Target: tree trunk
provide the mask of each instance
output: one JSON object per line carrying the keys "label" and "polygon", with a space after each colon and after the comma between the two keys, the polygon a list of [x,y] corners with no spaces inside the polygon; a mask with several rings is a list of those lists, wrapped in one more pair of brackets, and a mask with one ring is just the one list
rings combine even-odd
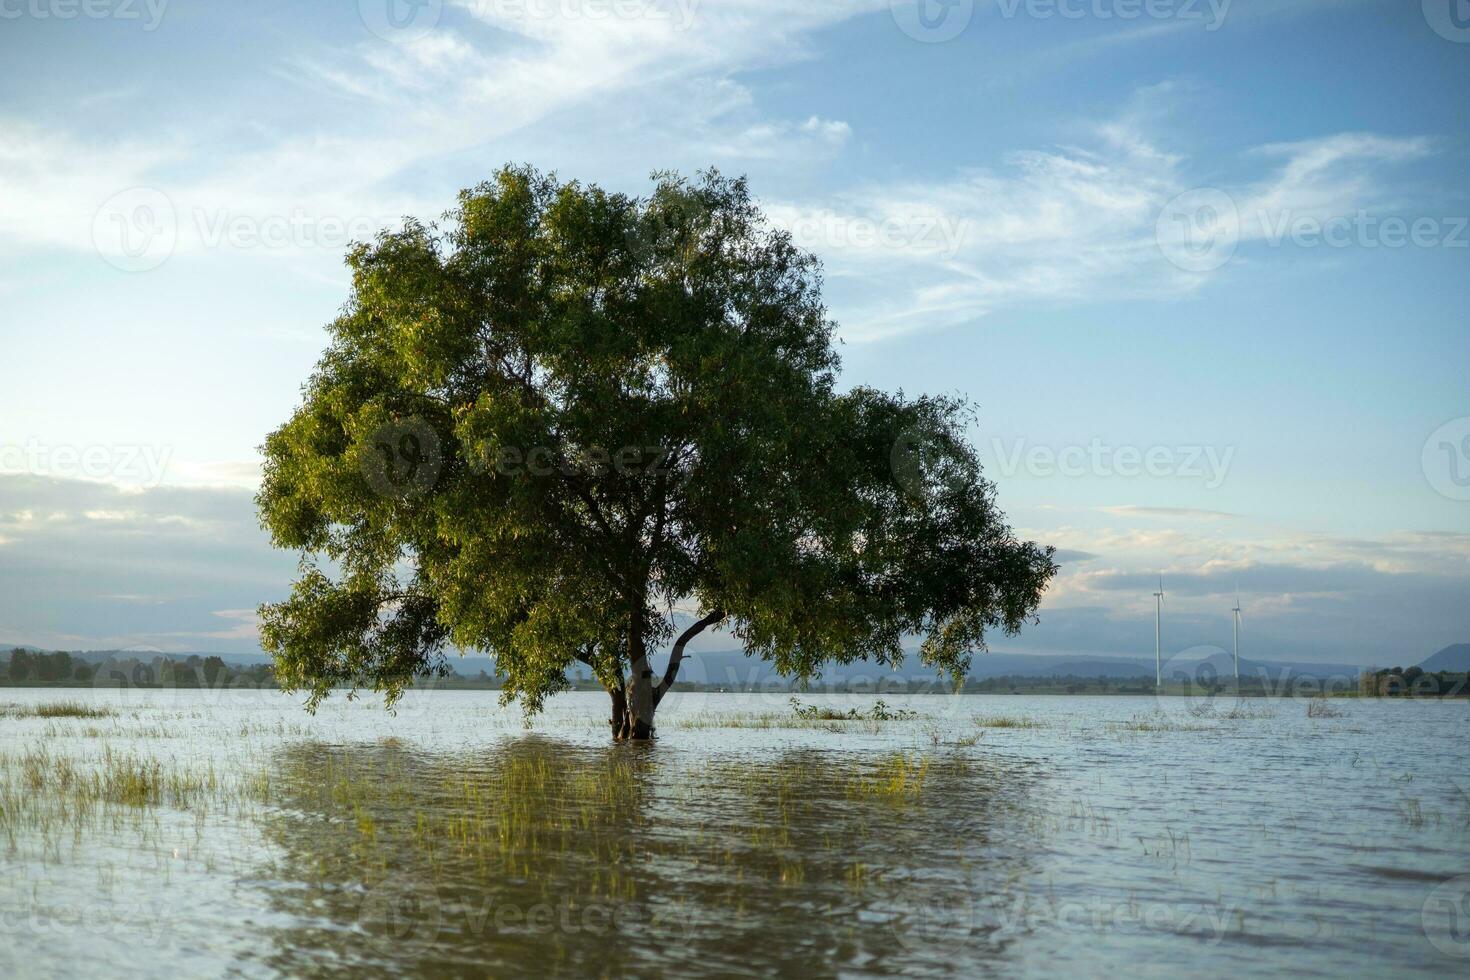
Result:
{"label": "tree trunk", "polygon": [[626,703],[626,696],[623,686],[609,690],[612,703],[612,711],[610,723],[613,739],[619,741],[624,740],[627,736],[625,731],[627,718]]}
{"label": "tree trunk", "polygon": [[636,631],[630,639],[629,659],[631,667],[627,685],[626,712],[626,738],[633,740],[646,740],[652,737],[654,710],[653,675],[641,632]]}
{"label": "tree trunk", "polygon": [[631,666],[629,676],[609,691],[612,701],[611,727],[614,741],[642,741],[650,739],[654,733],[653,719],[659,703],[676,680],[685,647],[693,637],[724,617],[724,611],[716,609],[686,629],[675,643],[664,676],[656,680],[649,659],[639,621],[635,618],[629,639],[628,655]]}

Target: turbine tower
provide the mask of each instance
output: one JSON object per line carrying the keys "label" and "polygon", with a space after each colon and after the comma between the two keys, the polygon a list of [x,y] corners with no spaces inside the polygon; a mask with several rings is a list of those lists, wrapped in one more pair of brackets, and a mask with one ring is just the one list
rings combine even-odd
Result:
{"label": "turbine tower", "polygon": [[1234,661],[1236,692],[1238,697],[1240,692],[1239,645],[1239,634],[1242,613],[1237,593],[1235,604],[1232,609],[1233,619]]}
{"label": "turbine tower", "polygon": [[1161,617],[1162,601],[1164,594],[1162,587],[1162,580],[1160,574],[1158,591],[1153,594],[1156,599],[1156,690],[1162,690],[1161,651]]}

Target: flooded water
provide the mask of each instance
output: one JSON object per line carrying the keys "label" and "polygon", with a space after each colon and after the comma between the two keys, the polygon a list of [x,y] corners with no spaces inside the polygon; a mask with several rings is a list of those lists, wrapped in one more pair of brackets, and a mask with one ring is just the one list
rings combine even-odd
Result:
{"label": "flooded water", "polygon": [[[786,696],[673,693],[660,711],[655,745],[610,745],[603,694],[562,694],[530,728],[492,692],[413,692],[393,717],[371,702],[332,699],[313,717],[275,691],[11,690],[0,692],[0,824],[3,975],[342,975],[731,976],[1224,975],[1447,975],[1470,969],[1470,861],[1470,775],[1463,767],[1470,703],[1341,700],[1316,718],[1296,699],[1199,704],[1185,699],[988,696],[886,698],[891,721],[797,719]],[[106,709],[99,717],[35,717],[35,706],[67,699]],[[804,702],[871,714],[875,697],[809,696]]]}

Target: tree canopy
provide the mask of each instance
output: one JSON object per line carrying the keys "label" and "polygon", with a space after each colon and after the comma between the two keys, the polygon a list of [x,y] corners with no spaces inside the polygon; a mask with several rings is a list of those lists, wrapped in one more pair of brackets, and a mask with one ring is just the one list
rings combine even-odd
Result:
{"label": "tree canopy", "polygon": [[[414,221],[349,251],[353,289],[294,416],[267,437],[259,513],[276,546],[303,551],[301,575],[287,600],[262,607],[262,637],[283,687],[306,690],[312,707],[334,687],[372,687],[393,700],[417,677],[445,671],[450,648],[486,651],[506,677],[504,694],[532,711],[568,684],[567,669],[585,663],[611,693],[616,737],[647,737],[658,701],[675,681],[686,641],[714,624],[787,676],[813,677],[825,664],[865,658],[896,666],[917,637],[922,662],[960,678],[992,629],[1015,633],[1034,613],[1054,568],[1051,549],[1015,539],[964,436],[970,409],[958,398],[907,398],[862,387],[839,391],[832,324],[822,302],[819,262],[766,222],[741,178],[658,174],[648,197],[633,197],[511,166],[468,191],[439,224]],[[649,656],[673,640],[673,651],[661,676]]]}

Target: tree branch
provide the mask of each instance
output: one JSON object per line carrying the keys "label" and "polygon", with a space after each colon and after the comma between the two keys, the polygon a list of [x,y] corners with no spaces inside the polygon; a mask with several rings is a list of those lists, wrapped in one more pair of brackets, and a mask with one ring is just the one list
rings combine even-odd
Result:
{"label": "tree branch", "polygon": [[689,626],[678,638],[674,644],[664,676],[654,689],[654,703],[655,707],[675,682],[687,643],[707,628],[723,619],[725,615],[724,609],[716,608],[704,617]]}

